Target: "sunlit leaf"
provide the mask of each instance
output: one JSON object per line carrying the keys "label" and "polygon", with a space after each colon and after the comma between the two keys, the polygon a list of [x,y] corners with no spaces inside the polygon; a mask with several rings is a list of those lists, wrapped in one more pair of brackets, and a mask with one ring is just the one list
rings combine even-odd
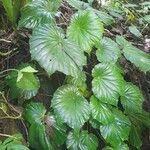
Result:
{"label": "sunlit leaf", "polygon": [[69,38],[70,39],[77,43],[81,48],[82,50],[88,52],[89,54],[93,46],[97,45],[97,41],[98,43],[100,39],[101,39],[103,31],[103,25],[96,15],[91,11],[89,10],[85,10],[87,11],[80,11],[78,12],[72,17],[71,22],[67,30],[67,34]]}
{"label": "sunlit leaf", "polygon": [[119,93],[123,92],[122,91],[123,83],[124,83],[119,69],[114,65],[110,64],[106,64],[102,63],[95,66],[92,72],[93,79],[92,84],[92,89],[96,97],[101,101],[105,103],[116,105],[117,105],[118,101]]}
{"label": "sunlit leaf", "polygon": [[32,58],[33,59],[37,61],[47,72],[50,75],[57,71],[63,72],[64,74],[74,76],[78,76],[78,72],[82,70],[82,66],[86,64],[86,58],[84,55],[82,50],[74,43],[69,40],[64,38],[65,36],[61,29],[51,25],[44,25],[37,28],[33,31],[33,34],[30,40],[30,50]]}
{"label": "sunlit leaf", "polygon": [[52,106],[57,114],[59,114],[59,115],[70,127],[75,128],[79,128],[83,126],[85,122],[89,119],[90,110],[89,105],[86,99],[84,98],[76,87],[71,85],[66,85],[68,86],[63,86],[58,89],[55,93],[52,100]]}

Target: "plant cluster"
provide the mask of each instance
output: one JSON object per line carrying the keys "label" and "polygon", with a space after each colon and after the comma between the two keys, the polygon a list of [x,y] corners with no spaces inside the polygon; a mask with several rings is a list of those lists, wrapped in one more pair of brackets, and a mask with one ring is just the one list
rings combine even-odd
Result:
{"label": "plant cluster", "polygon": [[[141,137],[143,127],[150,127],[149,113],[143,110],[143,104],[144,98],[138,87],[131,82],[127,82],[124,78],[124,72],[120,64],[120,59],[124,57],[139,69],[145,73],[150,71],[150,55],[142,51],[136,47],[124,37],[121,35],[117,35],[112,39],[104,34],[106,26],[112,25],[115,21],[115,17],[122,17],[122,10],[129,20],[134,18],[128,8],[125,9],[118,1],[113,3],[103,10],[99,10],[94,8],[91,3],[75,0],[66,0],[65,2],[61,0],[34,0],[25,4],[22,9],[21,18],[18,24],[18,28],[24,27],[32,30],[32,34],[29,41],[31,57],[43,68],[50,78],[57,72],[61,72],[65,77],[64,83],[53,93],[53,98],[48,102],[52,104],[47,110],[43,103],[32,100],[37,94],[40,87],[40,79],[38,75],[38,67],[30,63],[20,65],[15,69],[10,69],[11,73],[6,78],[7,85],[9,85],[11,97],[19,100],[19,102],[24,108],[22,116],[27,125],[28,133],[28,142],[30,147],[36,150],[55,150],[65,145],[67,149],[74,150],[97,150],[102,140],[105,144],[104,150],[128,150],[131,145],[139,150],[142,144]],[[15,147],[14,150],[27,150],[27,147],[20,145],[11,137],[0,143],[0,149],[13,149],[12,146]],[[64,5],[72,9],[74,13],[65,27],[60,24],[59,19],[62,14],[61,9]],[[142,37],[142,33],[133,25],[128,29],[138,37]],[[5,113],[5,107],[6,103],[2,100],[0,109]],[[91,65],[87,64],[91,59],[94,55],[94,63]],[[17,21],[12,20],[13,24]]]}

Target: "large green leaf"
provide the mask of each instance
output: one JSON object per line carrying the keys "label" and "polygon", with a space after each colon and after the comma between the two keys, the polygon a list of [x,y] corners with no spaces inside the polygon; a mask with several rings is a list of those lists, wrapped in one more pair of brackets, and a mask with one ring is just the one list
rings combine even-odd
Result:
{"label": "large green leaf", "polygon": [[70,127],[75,128],[79,128],[83,126],[85,122],[89,119],[90,110],[89,105],[86,99],[84,98],[76,87],[71,85],[67,85],[59,88],[54,94],[52,101],[52,106],[57,114],[59,114],[59,115]]}
{"label": "large green leaf", "polygon": [[25,120],[29,123],[32,124],[36,122],[39,123],[43,120],[46,113],[46,110],[43,104],[41,103],[36,103],[38,102],[34,103],[36,102],[32,102],[26,105],[28,106],[25,107],[23,115]]}
{"label": "large green leaf", "polygon": [[19,27],[34,28],[40,24],[44,25],[46,23],[51,23],[54,18],[59,7],[61,3],[61,0],[36,0],[34,1],[33,1],[29,3],[23,8],[22,13],[21,20],[19,22]]}
{"label": "large green leaf", "polygon": [[7,83],[10,88],[11,96],[14,98],[20,98],[29,99],[35,96],[38,92],[40,85],[39,80],[36,75],[32,74],[35,72],[28,72],[22,71],[24,72],[20,71],[24,68],[20,68],[22,69],[18,70],[18,73],[15,71],[12,72],[8,75],[6,79]]}
{"label": "large green leaf", "polygon": [[93,46],[97,45],[97,41],[98,43],[100,39],[101,39],[103,31],[103,25],[96,15],[91,11],[89,10],[85,10],[87,11],[79,11],[73,16],[71,20],[71,24],[69,26],[67,30],[67,34],[69,38],[70,39],[77,43],[81,48],[82,50],[88,52],[89,54]]}
{"label": "large green leaf", "polygon": [[123,48],[124,55],[126,58],[126,59],[130,61],[137,67],[142,71],[145,72],[150,71],[150,55],[135,47],[129,42],[126,40],[121,36],[117,36],[116,41],[117,39],[118,44],[120,44]]}
{"label": "large green leaf", "polygon": [[120,56],[121,55],[120,50],[117,44],[112,40],[109,38],[105,37],[101,40],[101,44],[96,53],[96,55],[99,61],[102,62],[110,62],[115,63],[118,59]]}
{"label": "large green leaf", "polygon": [[123,141],[128,140],[128,138],[130,130],[130,126],[131,124],[129,120],[122,112],[118,110],[114,110],[113,113],[115,117],[115,120],[111,123],[106,125],[102,125],[100,126],[100,130],[102,135],[106,141],[106,142],[110,143],[113,147],[116,147],[122,143]]}
{"label": "large green leaf", "polygon": [[100,123],[105,124],[111,123],[114,119],[114,117],[112,112],[109,108],[109,106],[101,102],[96,97],[92,96],[90,100],[90,103],[92,114],[93,119],[95,119],[100,122]]}
{"label": "large green leaf", "polygon": [[142,110],[142,106],[144,99],[142,95],[140,90],[137,88],[139,87],[137,87],[131,83],[126,83],[125,88],[124,94],[123,94],[121,98],[121,102],[126,111],[131,112],[131,111],[136,112],[141,112]]}
{"label": "large green leaf", "polygon": [[53,150],[51,143],[50,145],[50,140],[48,136],[46,135],[46,131],[44,125],[41,123],[37,123],[37,122],[33,124],[32,124],[29,129],[29,142],[31,147],[37,150]]}
{"label": "large green leaf", "polygon": [[101,101],[105,103],[116,105],[117,105],[118,101],[119,93],[120,93],[123,91],[121,90],[124,82],[123,81],[120,71],[116,66],[111,64],[106,64],[102,63],[97,65],[96,65],[92,72],[93,79],[92,84],[92,89],[94,93],[95,96]]}
{"label": "large green leaf", "polygon": [[78,10],[84,11],[82,10],[88,10],[86,9],[90,10],[95,13],[102,22],[107,25],[111,25],[114,21],[113,17],[112,17],[106,13],[107,12],[97,10],[92,8],[88,3],[82,1],[76,0],[67,0],[68,3],[73,7]]}
{"label": "large green leaf", "polygon": [[81,133],[71,132],[69,133],[67,141],[67,148],[70,150],[96,150],[98,146],[98,141],[97,137],[93,134],[92,133],[90,134],[87,133],[87,131],[82,131]]}
{"label": "large green leaf", "polygon": [[60,28],[57,27],[52,25],[44,25],[35,29],[32,36],[30,40],[30,50],[32,58],[33,59],[39,62],[40,65],[47,71],[49,75],[53,74],[55,71],[59,71],[65,73],[63,74],[74,76],[78,76],[79,69],[80,70],[82,70],[82,66],[86,64],[86,58],[84,55],[82,50],[75,44],[69,40],[64,38],[65,36]]}

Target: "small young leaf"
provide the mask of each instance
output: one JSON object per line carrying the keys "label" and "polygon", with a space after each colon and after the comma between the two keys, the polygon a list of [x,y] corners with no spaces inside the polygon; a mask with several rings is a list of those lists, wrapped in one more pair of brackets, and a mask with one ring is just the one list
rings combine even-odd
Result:
{"label": "small young leaf", "polygon": [[7,83],[10,88],[10,91],[12,98],[20,98],[29,99],[35,96],[38,92],[40,86],[39,79],[31,72],[21,72],[19,68],[19,70],[18,73],[14,71],[9,74],[6,79]]}
{"label": "small young leaf", "polygon": [[86,53],[90,53],[90,52],[93,46],[97,45],[97,41],[98,43],[101,38],[103,33],[103,25],[96,15],[91,11],[89,10],[85,10],[87,11],[80,11],[75,14],[72,18],[71,23],[67,30],[67,34],[69,38],[70,39],[77,43],[81,48],[82,50],[88,52]]}
{"label": "small young leaf", "polygon": [[113,112],[114,117],[115,115],[115,119],[112,123],[105,125],[101,125],[100,128],[101,133],[105,140],[109,143],[114,147],[116,147],[122,144],[123,141],[128,140],[129,132],[130,132],[130,128],[131,124],[129,120],[121,111],[115,110]]}
{"label": "small young leaf", "polygon": [[17,82],[19,82],[23,77],[23,73],[20,71],[18,71]]}
{"label": "small young leaf", "polygon": [[101,64],[96,65],[92,72],[93,79],[92,84],[92,89],[96,97],[101,101],[105,103],[111,104],[113,105],[117,105],[118,101],[119,94],[122,92],[122,88],[124,83],[119,69],[114,65],[101,63]]}
{"label": "small young leaf", "polygon": [[133,25],[134,26],[129,26],[129,31],[134,35],[137,37],[141,37],[142,36],[141,32],[137,29],[137,27]]}
{"label": "small young leaf", "polygon": [[52,106],[57,114],[59,114],[59,115],[63,121],[67,123],[70,127],[75,128],[81,128],[84,124],[89,118],[90,110],[89,105],[87,101],[80,93],[78,89],[74,86],[70,85],[66,85],[59,88],[54,94],[52,101]]}
{"label": "small young leaf", "polygon": [[101,102],[96,97],[92,96],[90,100],[90,104],[92,113],[93,120],[94,119],[98,121],[103,124],[106,124],[111,123],[114,119],[114,117],[112,111],[109,109],[108,105],[105,104]]}
{"label": "small young leaf", "polygon": [[97,137],[93,134],[88,134],[87,131],[82,131],[81,133],[71,132],[69,133],[67,141],[67,148],[70,150],[96,150],[98,146],[98,141]]}
{"label": "small young leaf", "polygon": [[104,62],[109,63],[109,62],[114,63],[116,63],[118,59],[121,55],[120,49],[119,48],[117,44],[112,40],[110,38],[104,37],[101,41],[101,42],[100,46],[96,52],[96,55],[98,59],[100,62]]}
{"label": "small young leaf", "polygon": [[34,73],[39,72],[33,68],[34,67],[28,66],[24,68],[19,71],[24,72]]}

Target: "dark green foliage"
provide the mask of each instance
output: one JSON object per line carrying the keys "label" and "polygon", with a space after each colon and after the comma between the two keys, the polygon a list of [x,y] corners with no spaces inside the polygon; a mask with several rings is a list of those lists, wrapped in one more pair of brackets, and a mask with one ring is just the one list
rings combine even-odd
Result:
{"label": "dark green foliage", "polygon": [[[124,80],[123,72],[119,64],[119,59],[123,56],[132,63],[139,69],[145,73],[150,71],[150,55],[135,47],[122,36],[116,36],[116,42],[109,37],[103,36],[105,30],[104,27],[113,24],[116,18],[122,17],[122,11],[128,15],[129,11],[118,4],[106,8],[107,12],[102,10],[100,11],[92,7],[92,3],[88,3],[77,0],[67,0],[69,7],[73,7],[75,13],[71,17],[65,29],[59,26],[56,17],[59,17],[59,9],[64,3],[60,0],[35,0],[26,4],[22,10],[21,20],[19,22],[19,27],[25,27],[33,30],[30,40],[30,51],[32,59],[38,62],[40,66],[44,69],[50,78],[57,72],[63,73],[66,78],[64,84],[55,91],[50,102],[50,107],[48,111],[42,103],[31,102],[25,101],[26,105],[23,112],[23,117],[27,125],[29,136],[28,135],[29,146],[37,150],[55,150],[64,144],[70,150],[97,150],[101,141],[93,131],[97,131],[105,141],[106,146],[103,150],[129,150],[128,145],[132,145],[138,149],[142,146],[141,137],[141,132],[144,127],[150,127],[149,113],[145,112],[142,107],[144,99],[142,94],[138,87]],[[39,81],[36,75],[37,70],[29,66],[13,70],[7,77],[7,81],[12,93],[12,97],[25,100],[36,96],[40,87]],[[129,27],[130,32],[138,38],[142,36],[141,32],[133,25]],[[87,61],[91,55],[94,55],[94,64],[91,69]],[[131,13],[126,20],[132,20]],[[86,68],[92,71],[85,72]]]}

